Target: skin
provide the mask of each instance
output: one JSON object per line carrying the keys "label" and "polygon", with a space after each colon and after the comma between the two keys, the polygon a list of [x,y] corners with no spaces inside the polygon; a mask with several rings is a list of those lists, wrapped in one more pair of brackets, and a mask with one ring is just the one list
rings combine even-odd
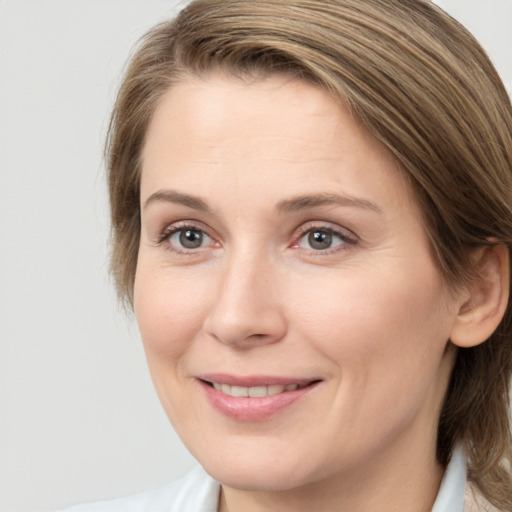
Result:
{"label": "skin", "polygon": [[[270,511],[430,511],[444,471],[435,461],[435,444],[438,415],[456,352],[448,340],[466,296],[446,289],[430,250],[421,215],[413,195],[390,153],[324,91],[306,83],[277,75],[249,83],[220,75],[189,79],[171,88],[161,101],[150,124],[143,153],[141,191],[141,239],[135,283],[135,309],[152,377],[165,411],[187,447],[211,475],[223,484],[219,510]],[[320,383],[305,396],[264,421],[238,421],[222,414],[207,401],[197,377],[206,373],[222,373],[239,376],[266,375],[320,379]],[[203,238],[201,247],[186,249],[179,242],[184,229],[192,229]],[[332,246],[324,251],[311,244],[310,233],[316,230],[332,236]],[[324,198],[336,194],[343,199],[322,204],[289,201],[308,194]]]}

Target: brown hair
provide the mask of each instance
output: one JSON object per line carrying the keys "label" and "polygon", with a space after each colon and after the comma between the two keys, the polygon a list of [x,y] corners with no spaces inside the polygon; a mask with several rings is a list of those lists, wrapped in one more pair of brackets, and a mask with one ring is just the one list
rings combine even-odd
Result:
{"label": "brown hair", "polygon": [[[148,124],[161,96],[175,83],[191,75],[202,75],[219,70],[242,78],[284,73],[315,83],[348,106],[395,156],[413,186],[424,213],[426,229],[443,276],[453,287],[472,277],[468,258],[469,248],[492,242],[512,247],[512,111],[509,98],[492,64],[476,40],[457,22],[426,0],[195,0],[174,19],[157,26],[146,35],[130,62],[113,111],[107,144],[108,170],[113,242],[111,267],[120,296],[131,306],[140,232],[139,205],[140,157]],[[465,443],[469,456],[469,477],[489,501],[502,510],[512,510],[512,443],[508,411],[512,361],[511,304],[496,332],[486,342],[473,348],[459,349],[439,421],[437,457],[445,465],[456,442]]]}

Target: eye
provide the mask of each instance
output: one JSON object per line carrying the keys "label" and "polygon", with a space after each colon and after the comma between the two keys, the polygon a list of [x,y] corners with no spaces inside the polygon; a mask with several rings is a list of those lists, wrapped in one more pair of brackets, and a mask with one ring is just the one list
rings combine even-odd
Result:
{"label": "eye", "polygon": [[302,233],[295,247],[306,249],[319,252],[322,251],[327,251],[348,244],[354,244],[355,242],[354,236],[350,236],[349,234],[337,231],[331,228],[325,227],[314,227],[308,229]]}
{"label": "eye", "polygon": [[210,237],[200,230],[198,229],[186,228],[184,229],[180,229],[176,231],[169,237],[169,241],[172,245],[189,250],[199,248],[209,244],[211,241]]}
{"label": "eye", "polygon": [[175,224],[168,227],[161,233],[156,241],[157,245],[162,245],[167,249],[177,253],[185,253],[207,247],[214,246],[215,242],[204,230],[196,226],[192,225]]}

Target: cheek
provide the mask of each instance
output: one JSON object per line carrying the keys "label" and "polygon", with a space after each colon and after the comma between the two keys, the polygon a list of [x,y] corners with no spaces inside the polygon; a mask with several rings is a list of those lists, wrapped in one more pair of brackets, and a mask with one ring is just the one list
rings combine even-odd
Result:
{"label": "cheek", "polygon": [[399,435],[412,424],[428,433],[435,429],[434,422],[441,405],[449,373],[449,367],[443,364],[446,344],[449,336],[450,314],[440,306],[445,302],[443,290],[434,273],[429,273],[426,265],[424,275],[420,280],[397,273],[380,273],[380,279],[376,280],[360,272],[323,288],[326,294],[311,296],[305,309],[303,331],[319,353],[330,363],[328,367],[336,383],[332,390],[330,405],[322,414],[325,424],[332,426],[331,432],[338,432],[332,445],[344,450],[343,440],[351,439],[350,453],[355,457]]}
{"label": "cheek", "polygon": [[134,303],[136,317],[143,344],[148,366],[156,392],[169,419],[181,435],[178,427],[182,424],[178,420],[189,407],[186,393],[181,392],[188,384],[186,368],[187,361],[198,332],[203,326],[206,291],[197,289],[198,283],[186,276],[180,278],[178,273],[170,269],[147,265],[143,259],[137,270],[134,291]]}
{"label": "cheek", "polygon": [[142,339],[150,365],[152,357],[162,358],[169,362],[176,362],[188,349],[197,332],[202,326],[206,295],[205,290],[198,290],[196,281],[186,274],[175,272],[170,269],[153,269],[140,265],[136,275],[134,293],[135,312]]}
{"label": "cheek", "polygon": [[301,304],[302,325],[309,339],[314,340],[316,348],[339,367],[342,380],[360,393],[375,392],[382,396],[404,388],[404,382],[416,383],[424,388],[432,382],[439,367],[449,336],[453,315],[437,272],[427,262],[419,273],[394,270],[390,272],[380,271],[376,280],[375,274],[354,272],[337,281],[329,281],[321,292],[309,293],[307,301]]}

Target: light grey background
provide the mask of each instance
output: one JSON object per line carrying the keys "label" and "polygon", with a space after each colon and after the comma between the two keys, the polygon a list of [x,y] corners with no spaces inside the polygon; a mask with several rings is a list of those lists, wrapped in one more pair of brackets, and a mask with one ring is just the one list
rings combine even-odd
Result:
{"label": "light grey background", "polygon": [[[156,0],[0,0],[0,512],[48,511],[78,502],[126,494],[164,483],[185,472],[194,462],[169,426],[152,389],[135,324],[118,309],[107,275],[107,244],[108,230],[101,150],[109,112],[123,65],[136,39],[154,23],[170,15],[179,2]],[[488,50],[512,92],[512,0],[438,0],[441,5],[470,27]]]}

